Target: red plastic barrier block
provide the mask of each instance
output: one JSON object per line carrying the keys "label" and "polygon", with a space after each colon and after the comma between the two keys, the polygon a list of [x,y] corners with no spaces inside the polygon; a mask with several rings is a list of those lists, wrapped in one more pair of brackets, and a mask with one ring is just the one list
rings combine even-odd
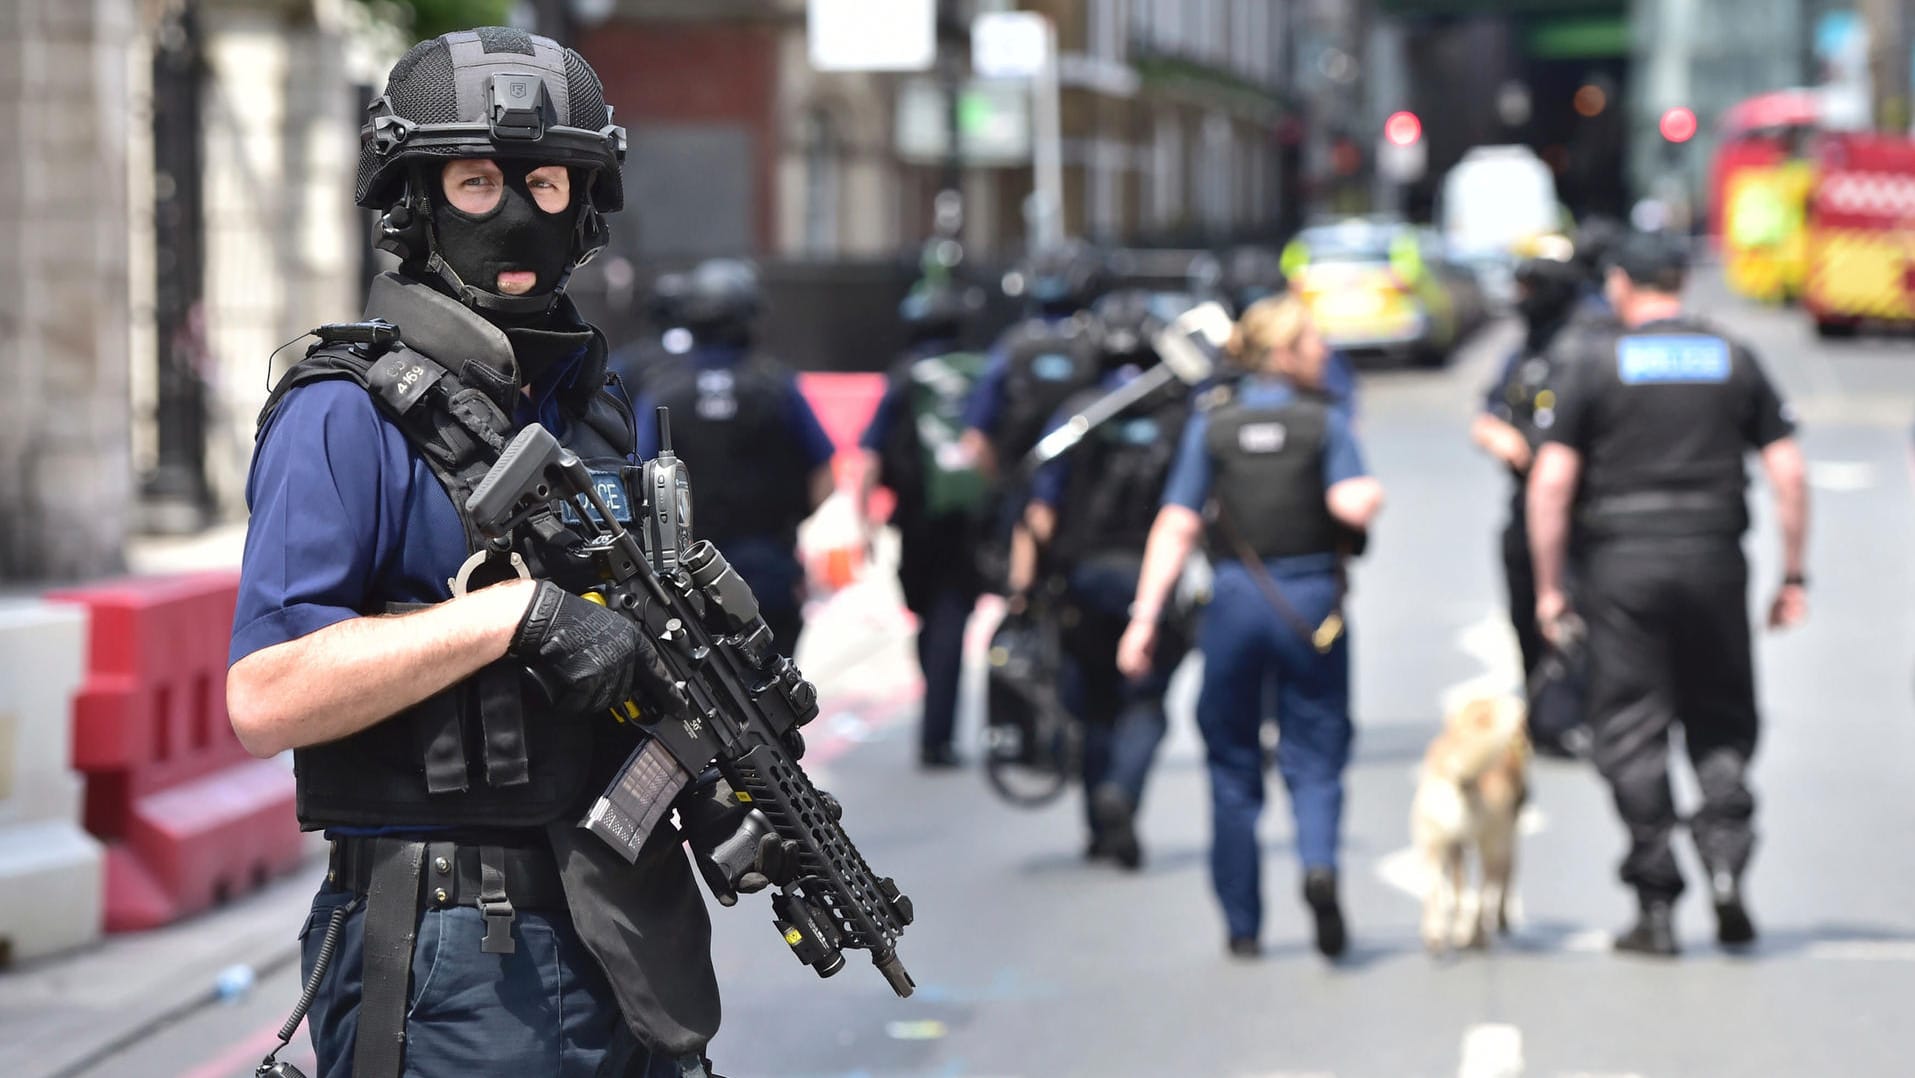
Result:
{"label": "red plastic barrier block", "polygon": [[239,578],[234,571],[114,580],[49,594],[46,598],[85,605],[90,612],[87,676],[74,704],[73,759],[86,779],[84,823],[90,832],[108,842],[106,922],[109,932],[154,927],[254,888],[299,860],[302,846],[294,811],[294,778],[283,763],[251,759],[231,730],[225,703],[225,667]]}
{"label": "red plastic barrier block", "polygon": [[855,450],[859,439],[875,412],[886,387],[886,376],[879,373],[851,372],[803,372],[797,375],[798,385],[839,453]]}

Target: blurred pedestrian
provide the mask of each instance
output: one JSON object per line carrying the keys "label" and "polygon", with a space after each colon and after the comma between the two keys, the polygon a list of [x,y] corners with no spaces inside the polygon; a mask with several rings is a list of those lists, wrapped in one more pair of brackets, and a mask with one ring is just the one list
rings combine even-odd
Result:
{"label": "blurred pedestrian", "polygon": [[[1174,381],[1088,431],[1080,443],[1036,473],[1026,517],[1030,532],[1042,548],[1042,573],[1062,582],[1062,699],[1083,726],[1082,775],[1091,859],[1109,858],[1129,870],[1141,867],[1142,851],[1135,822],[1149,771],[1167,727],[1164,700],[1172,674],[1189,648],[1186,617],[1167,615],[1147,674],[1129,680],[1116,668],[1117,651],[1137,589],[1146,543],[1192,406],[1184,383]],[[1094,308],[1100,331],[1103,374],[1096,385],[1072,397],[1052,419],[1049,430],[1056,430],[1088,404],[1124,387],[1158,362],[1151,339],[1161,327],[1148,292],[1128,290],[1103,296]]]}
{"label": "blurred pedestrian", "polygon": [[899,306],[910,346],[893,368],[884,394],[860,441],[865,459],[860,488],[860,519],[870,521],[869,496],[881,481],[897,498],[890,518],[900,537],[899,579],[906,605],[918,619],[917,654],[925,683],[919,742],[920,766],[932,769],[956,768],[961,762],[954,740],[965,630],[983,588],[974,551],[985,531],[990,490],[980,463],[960,448],[963,410],[987,360],[983,355],[965,350],[958,344],[974,306],[959,285],[919,286]]}
{"label": "blurred pedestrian", "polygon": [[613,353],[609,365],[611,372],[616,375],[626,392],[628,400],[639,391],[647,374],[662,358],[685,353],[691,345],[690,333],[684,328],[681,307],[687,281],[684,274],[668,273],[659,276],[648,289],[644,305],[642,327],[637,337]]}
{"label": "blurred pedestrian", "polygon": [[1213,814],[1212,879],[1226,919],[1229,952],[1244,958],[1258,953],[1262,913],[1257,822],[1264,801],[1262,731],[1266,682],[1277,685],[1278,767],[1290,794],[1304,879],[1303,898],[1314,916],[1316,948],[1330,958],[1344,952],[1347,934],[1338,899],[1338,852],[1345,771],[1354,739],[1349,710],[1349,641],[1343,608],[1346,558],[1358,550],[1383,501],[1382,486],[1368,474],[1346,417],[1323,400],[1319,391],[1328,351],[1300,299],[1288,296],[1254,303],[1239,320],[1229,352],[1252,373],[1202,406],[1187,428],[1147,546],[1131,619],[1119,646],[1119,668],[1134,679],[1150,674],[1173,587],[1188,555],[1207,530],[1216,574],[1197,643],[1206,660],[1197,718],[1206,745]]}
{"label": "blurred pedestrian", "polygon": [[1536,595],[1526,516],[1526,482],[1533,456],[1556,417],[1566,361],[1576,352],[1573,343],[1560,340],[1583,299],[1584,271],[1562,250],[1524,260],[1516,267],[1517,310],[1523,322],[1524,337],[1488,389],[1484,406],[1472,422],[1471,439],[1505,466],[1511,477],[1508,514],[1500,543],[1510,621],[1517,637],[1525,679],[1528,735],[1534,750],[1546,756],[1571,757],[1586,751],[1588,735],[1582,716],[1581,672],[1577,665],[1565,663],[1544,667],[1551,648],[1535,618]]}
{"label": "blurred pedestrian", "polygon": [[836,450],[787,367],[756,346],[755,325],[764,304],[757,273],[750,263],[735,258],[704,261],[688,273],[676,308],[691,341],[687,352],[660,356],[648,369],[635,396],[639,456],[654,456],[659,446],[653,406],[669,407],[674,451],[698,481],[692,512],[695,534],[714,543],[752,589],[782,653],[794,653],[801,630],[805,574],[797,549],[797,528],[830,494],[835,484],[830,462]]}
{"label": "blurred pedestrian", "polygon": [[1028,315],[1001,335],[966,408],[963,447],[995,477],[993,519],[982,553],[987,586],[1003,590],[1009,573],[1009,550],[1028,496],[1028,477],[1018,473],[1023,459],[1038,440],[1050,418],[1065,399],[1097,380],[1099,359],[1094,323],[1087,310],[1107,284],[1104,254],[1079,240],[1035,251],[1025,264],[1008,276],[1024,294]]}
{"label": "blurred pedestrian", "polygon": [[1617,950],[1654,955],[1677,954],[1672,908],[1685,886],[1670,841],[1678,819],[1668,775],[1671,729],[1680,722],[1703,800],[1688,825],[1707,874],[1721,944],[1736,946],[1756,938],[1740,885],[1754,845],[1754,800],[1746,776],[1759,734],[1746,599],[1749,570],[1739,541],[1747,526],[1745,454],[1756,450],[1774,490],[1782,542],[1782,578],[1768,615],[1771,628],[1788,627],[1807,617],[1805,547],[1808,515],[1804,466],[1790,413],[1749,349],[1682,310],[1687,253],[1677,238],[1636,234],[1618,244],[1607,292],[1621,325],[1590,342],[1572,364],[1555,417],[1531,470],[1528,511],[1540,626],[1554,639],[1569,631],[1571,607],[1562,585],[1566,559],[1573,556],[1578,582],[1574,611],[1586,628],[1589,653],[1588,707],[1597,766],[1610,785],[1630,840],[1620,878],[1638,894],[1639,922],[1616,942]]}

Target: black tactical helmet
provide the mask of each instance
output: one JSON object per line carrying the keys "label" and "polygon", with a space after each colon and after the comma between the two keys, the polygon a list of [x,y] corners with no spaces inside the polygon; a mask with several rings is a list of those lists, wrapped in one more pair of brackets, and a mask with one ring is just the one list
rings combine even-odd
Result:
{"label": "black tactical helmet", "polygon": [[717,258],[701,262],[685,275],[677,306],[682,323],[703,340],[735,339],[748,334],[751,324],[762,309],[762,296],[757,271],[749,261],[733,258]]}
{"label": "black tactical helmet", "polygon": [[1121,363],[1141,360],[1153,355],[1153,340],[1163,323],[1156,310],[1153,294],[1143,289],[1124,289],[1104,295],[1094,304],[1093,313],[1100,331],[1101,351],[1107,363]]}
{"label": "black tactical helmet", "polygon": [[1069,240],[1034,252],[1021,272],[1023,290],[1036,307],[1048,313],[1067,313],[1088,307],[1106,288],[1107,264],[1101,252],[1081,240]]}
{"label": "black tactical helmet", "polygon": [[644,308],[647,320],[656,328],[667,329],[684,325],[683,300],[687,284],[685,275],[681,273],[668,273],[660,276],[653,283],[647,294]]}
{"label": "black tactical helmet", "polygon": [[1517,264],[1515,278],[1518,288],[1518,310],[1532,332],[1542,333],[1558,325],[1567,317],[1579,298],[1585,279],[1583,268],[1573,261],[1532,256]]}
{"label": "black tactical helmet", "polygon": [[[359,206],[382,211],[378,245],[407,261],[429,261],[433,256],[429,211],[438,189],[423,180],[444,161],[462,158],[506,158],[562,165],[574,170],[574,189],[581,193],[573,266],[582,264],[609,242],[603,214],[623,208],[622,163],[626,150],[626,131],[613,122],[600,79],[579,53],[518,29],[484,27],[447,34],[415,45],[392,68],[384,94],[372,101],[364,127],[355,198]],[[549,295],[487,305],[507,310],[552,300]]]}
{"label": "black tactical helmet", "polygon": [[982,299],[976,292],[950,284],[935,285],[920,283],[899,303],[899,317],[905,328],[910,344],[951,340],[960,337],[969,318],[981,307]]}
{"label": "black tactical helmet", "polygon": [[1572,239],[1574,255],[1572,260],[1588,282],[1599,286],[1618,245],[1628,234],[1628,228],[1614,218],[1594,214],[1585,219],[1577,228]]}

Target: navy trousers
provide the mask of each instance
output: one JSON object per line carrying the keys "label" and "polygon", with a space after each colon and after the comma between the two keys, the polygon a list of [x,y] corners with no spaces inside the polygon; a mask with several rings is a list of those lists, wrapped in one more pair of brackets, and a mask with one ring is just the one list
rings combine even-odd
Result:
{"label": "navy trousers", "polygon": [[924,695],[920,737],[921,749],[927,752],[951,747],[954,738],[959,689],[961,681],[965,632],[977,598],[975,591],[956,585],[944,585],[932,591],[923,609],[914,610],[920,621],[916,647],[924,682]]}
{"label": "navy trousers", "polygon": [[[517,950],[508,956],[481,951],[484,924],[476,907],[422,911],[416,935],[407,1010],[403,1074],[409,1078],[487,1074],[592,1078],[704,1078],[706,1072],[697,1057],[675,1060],[652,1055],[628,1030],[603,974],[563,912],[518,911],[511,932]],[[363,899],[345,918],[332,961],[307,1019],[318,1066],[317,1078],[350,1078],[363,976],[362,948],[365,905]],[[302,977],[310,975],[333,911],[353,897],[349,891],[321,888],[301,935]]]}
{"label": "navy trousers", "polygon": [[[1231,937],[1257,937],[1261,926],[1260,852],[1256,832],[1264,800],[1262,729],[1265,685],[1274,679],[1279,743],[1275,761],[1291,798],[1298,856],[1304,868],[1336,868],[1343,803],[1343,774],[1352,753],[1353,729],[1349,714],[1349,632],[1345,632],[1327,654],[1319,653],[1291,622],[1279,614],[1240,561],[1221,561],[1198,643],[1206,661],[1196,717],[1206,746],[1213,814],[1212,879]],[[1301,618],[1318,625],[1336,603],[1337,583],[1332,572],[1284,573],[1279,563],[1269,566],[1284,597]]]}
{"label": "navy trousers", "polygon": [[1150,768],[1167,728],[1164,699],[1171,676],[1189,648],[1181,628],[1167,627],[1160,635],[1152,672],[1139,682],[1126,679],[1116,666],[1117,646],[1128,623],[1128,606],[1137,588],[1135,564],[1089,562],[1068,574],[1068,598],[1074,623],[1063,634],[1062,702],[1081,721],[1083,730],[1082,777],[1086,810],[1093,838],[1100,830],[1091,806],[1092,796],[1104,785],[1119,790],[1133,808],[1141,804]]}

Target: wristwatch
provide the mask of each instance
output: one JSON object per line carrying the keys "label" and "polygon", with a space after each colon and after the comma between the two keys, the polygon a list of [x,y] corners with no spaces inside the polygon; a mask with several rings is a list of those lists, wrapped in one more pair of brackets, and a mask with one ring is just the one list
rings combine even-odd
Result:
{"label": "wristwatch", "polygon": [[1805,574],[1801,573],[1791,573],[1785,575],[1782,582],[1783,586],[1788,587],[1792,586],[1806,589],[1808,585],[1808,580]]}

